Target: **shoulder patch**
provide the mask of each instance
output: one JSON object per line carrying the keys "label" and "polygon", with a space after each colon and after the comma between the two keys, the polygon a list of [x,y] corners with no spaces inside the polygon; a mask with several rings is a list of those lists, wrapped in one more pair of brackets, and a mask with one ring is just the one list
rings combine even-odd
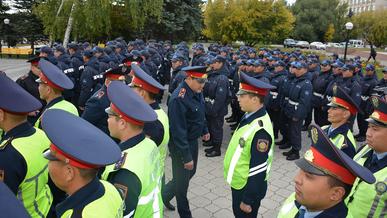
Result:
{"label": "shoulder patch", "polygon": [[126,160],[127,153],[125,152],[123,152],[121,156],[121,159],[117,162],[115,163],[114,170],[117,170],[121,168],[124,164]]}
{"label": "shoulder patch", "polygon": [[105,92],[103,91],[99,91],[97,95],[98,100],[99,99],[102,98],[105,94]]}
{"label": "shoulder patch", "polygon": [[129,189],[125,186],[121,184],[115,183],[114,184],[114,185],[120,194],[122,198],[122,199],[126,199],[127,194],[128,190]]}
{"label": "shoulder patch", "polygon": [[260,152],[266,152],[268,149],[269,145],[269,141],[267,140],[262,139],[258,139],[256,146],[257,150]]}
{"label": "shoulder patch", "polygon": [[6,148],[7,146],[8,145],[12,142],[13,138],[12,136],[10,139],[2,141],[0,144],[0,151]]}
{"label": "shoulder patch", "polygon": [[184,98],[185,97],[186,89],[185,88],[181,88],[179,92],[178,97]]}

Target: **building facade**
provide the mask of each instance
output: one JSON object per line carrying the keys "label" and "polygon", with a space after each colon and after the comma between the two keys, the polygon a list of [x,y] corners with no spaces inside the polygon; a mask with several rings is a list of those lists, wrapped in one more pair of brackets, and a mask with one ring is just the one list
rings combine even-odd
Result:
{"label": "building facade", "polygon": [[341,0],[341,2],[345,2],[348,3],[350,10],[351,8],[354,14],[355,14],[363,12],[372,11],[374,11],[380,9],[387,9],[387,0]]}

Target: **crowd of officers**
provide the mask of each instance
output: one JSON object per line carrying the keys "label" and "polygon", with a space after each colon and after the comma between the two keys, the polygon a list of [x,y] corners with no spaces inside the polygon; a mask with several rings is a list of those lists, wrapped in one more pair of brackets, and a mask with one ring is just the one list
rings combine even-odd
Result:
{"label": "crowd of officers", "polygon": [[[280,212],[279,217],[358,217],[382,217],[386,215],[387,115],[387,104],[384,96],[387,85],[387,68],[383,68],[383,78],[378,80],[373,64],[367,64],[364,73],[360,57],[344,61],[335,54],[323,61],[315,54],[305,55],[299,50],[284,52],[279,49],[254,48],[243,46],[236,50],[231,47],[212,44],[206,49],[201,43],[193,44],[192,51],[184,41],[172,47],[171,42],[143,41],[139,39],[127,43],[121,38],[107,42],[104,48],[85,43],[70,43],[66,49],[59,44],[53,48],[46,46],[41,48],[38,56],[30,59],[31,71],[14,82],[0,72],[0,178],[21,202],[31,217],[163,217],[163,206],[170,210],[176,209],[169,201],[175,196],[180,217],[192,217],[187,196],[189,182],[196,172],[200,137],[208,158],[221,156],[224,122],[229,122],[232,133],[224,158],[224,177],[232,191],[232,207],[235,217],[257,217],[261,201],[265,196],[275,147],[289,150],[283,153],[287,160],[295,161],[300,170],[295,179],[295,193],[288,198]],[[307,131],[312,143],[311,148],[300,158],[302,131]],[[166,183],[164,175],[164,165],[169,150],[172,161],[172,180]],[[354,136],[352,130],[356,119],[359,130],[358,135]],[[368,145],[357,149],[356,140],[362,142],[367,140]],[[165,101],[169,111],[164,111],[159,105]],[[232,114],[225,119],[230,105]]]}

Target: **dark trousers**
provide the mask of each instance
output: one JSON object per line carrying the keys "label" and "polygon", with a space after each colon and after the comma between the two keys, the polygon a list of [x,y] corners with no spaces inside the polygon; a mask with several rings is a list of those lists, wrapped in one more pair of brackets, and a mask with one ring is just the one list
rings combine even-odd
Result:
{"label": "dark trousers", "polygon": [[295,121],[291,118],[289,117],[287,117],[288,127],[288,135],[289,145],[291,145],[293,150],[300,151],[301,149],[301,129],[303,124],[303,120],[299,120]]}
{"label": "dark trousers", "polygon": [[273,123],[274,138],[276,139],[278,138],[278,134],[280,130],[281,122],[280,118],[281,114],[281,111],[279,110],[269,109],[268,111],[270,118]]}
{"label": "dark trousers", "polygon": [[188,218],[192,217],[187,197],[187,193],[190,179],[193,177],[196,172],[197,163],[198,157],[198,144],[197,139],[193,141],[189,141],[192,157],[194,162],[194,166],[193,170],[188,170],[184,169],[184,164],[182,160],[182,156],[176,151],[171,151],[172,165],[172,171],[173,177],[171,181],[166,184],[162,192],[162,196],[165,201],[170,201],[174,197],[176,197],[177,206],[178,212],[181,218]]}
{"label": "dark trousers", "polygon": [[315,123],[321,127],[329,124],[328,117],[328,111],[320,107],[316,107],[315,109],[314,107],[314,119]]}
{"label": "dark trousers", "polygon": [[212,144],[217,151],[220,151],[221,146],[223,138],[223,132],[224,116],[215,116],[217,117],[211,116],[206,116],[208,129],[209,131]]}
{"label": "dark trousers", "polygon": [[368,122],[365,120],[371,115],[369,114],[365,114],[367,113],[363,114],[359,113],[357,115],[357,121],[359,129],[359,136],[365,137],[366,136],[366,132],[368,127]]}
{"label": "dark trousers", "polygon": [[256,218],[258,213],[258,210],[260,206],[260,201],[257,202],[253,205],[249,205],[253,208],[252,209],[251,213],[247,213],[243,212],[240,208],[240,205],[243,199],[244,189],[238,190],[231,188],[232,192],[232,203],[233,213],[236,218]]}
{"label": "dark trousers", "polygon": [[280,113],[280,122],[279,120],[280,126],[280,131],[283,137],[283,139],[282,140],[287,143],[289,142],[289,138],[288,134],[289,126],[288,119],[284,112],[282,110]]}

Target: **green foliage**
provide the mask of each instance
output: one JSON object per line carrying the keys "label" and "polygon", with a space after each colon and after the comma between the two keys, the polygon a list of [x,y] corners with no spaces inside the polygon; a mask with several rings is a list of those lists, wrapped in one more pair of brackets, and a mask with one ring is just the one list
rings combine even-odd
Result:
{"label": "green foliage", "polygon": [[327,29],[324,35],[324,41],[327,42],[332,42],[335,32],[335,29],[333,24],[331,24],[333,23],[329,24]]}
{"label": "green foliage", "polygon": [[204,14],[204,18],[205,28],[203,32],[206,36],[214,40],[226,43],[239,40],[244,42],[250,45],[254,45],[258,43],[264,43],[279,42],[288,37],[293,27],[294,18],[290,12],[286,7],[284,1],[267,1],[245,0],[231,0],[229,1],[219,0],[208,1]]}
{"label": "green foliage", "polygon": [[369,43],[379,47],[387,45],[387,20],[385,19],[385,15],[387,12],[386,8],[385,10],[378,10],[371,12],[364,12],[354,16],[353,22],[354,24],[353,32],[359,37],[365,39]]}
{"label": "green foliage", "polygon": [[333,39],[340,41],[343,39],[343,28],[346,21],[347,10],[348,6],[347,4],[341,4],[339,0],[297,0],[295,4],[293,5],[292,10],[296,18],[296,23],[294,31],[294,36],[296,39],[310,41],[325,41],[325,35],[327,31],[330,24],[333,24],[334,30],[334,34]]}

